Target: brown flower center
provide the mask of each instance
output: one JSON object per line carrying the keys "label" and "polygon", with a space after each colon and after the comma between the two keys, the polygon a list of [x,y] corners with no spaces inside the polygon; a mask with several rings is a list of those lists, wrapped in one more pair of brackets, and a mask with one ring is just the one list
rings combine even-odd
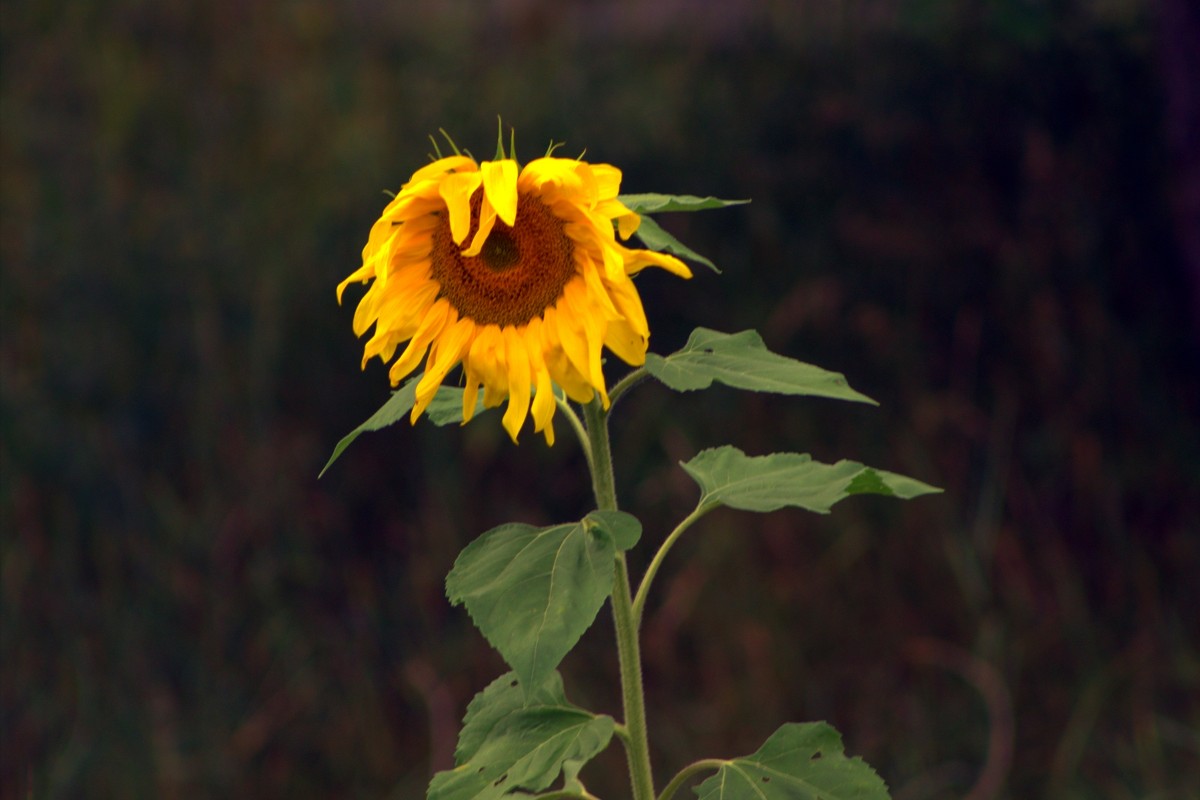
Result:
{"label": "brown flower center", "polygon": [[[559,299],[566,284],[575,273],[572,242],[563,231],[564,223],[537,197],[526,194],[519,197],[515,224],[510,227],[498,219],[478,256],[464,257],[451,235],[448,219],[445,215],[433,233],[431,254],[432,276],[440,285],[440,296],[447,298],[462,317],[467,317],[480,324],[522,325],[539,316]],[[478,192],[471,200],[471,227],[464,244],[469,243],[477,230],[482,192]]]}

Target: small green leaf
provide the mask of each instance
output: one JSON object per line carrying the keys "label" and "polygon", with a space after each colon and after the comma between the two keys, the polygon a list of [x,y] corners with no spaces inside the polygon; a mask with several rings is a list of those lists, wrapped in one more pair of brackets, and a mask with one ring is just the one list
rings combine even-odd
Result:
{"label": "small green leaf", "polygon": [[720,271],[711,260],[689,248],[647,216],[643,216],[635,234],[649,249],[660,252],[664,252],[702,264],[720,274]]}
{"label": "small green leaf", "polygon": [[503,797],[524,796],[523,792],[538,792],[548,787],[562,773],[568,782],[575,778],[579,767],[607,747],[614,729],[613,718],[593,714],[570,703],[565,697],[560,674],[551,672],[542,684],[530,691],[525,691],[515,673],[510,672],[496,680],[474,698],[468,707],[455,756],[456,769],[437,773],[429,785],[427,800],[490,800]]}
{"label": "small green leaf", "polygon": [[872,493],[908,499],[941,490],[911,478],[867,467],[857,462],[843,460],[831,465],[813,461],[808,454],[779,453],[752,458],[731,445],[703,451],[682,466],[701,487],[700,507],[722,505],[743,510],[766,512],[789,506],[798,507],[819,513],[827,513],[835,503],[853,494]]}
{"label": "small green leaf", "polygon": [[726,200],[709,196],[703,198],[691,195],[673,195],[653,193],[640,193],[636,194],[619,195],[617,199],[632,211],[641,214],[672,212],[689,212],[713,209],[750,203],[749,199]]}
{"label": "small green leaf", "polygon": [[627,551],[636,545],[640,538],[642,531],[641,523],[637,518],[628,513],[617,511],[592,511],[584,520],[584,525],[590,525],[603,531],[613,539],[617,551]]}
{"label": "small green leaf", "polygon": [[479,629],[528,687],[540,685],[592,623],[612,589],[615,554],[640,536],[640,523],[622,512],[594,512],[579,522],[543,528],[517,523],[504,524],[482,535],[463,550],[446,579],[447,595],[454,605],[463,604]]}
{"label": "small green leaf", "polygon": [[363,432],[379,430],[398,421],[410,412],[415,402],[415,392],[418,376],[412,378],[396,391],[386,403],[367,420],[339,441],[328,461],[319,474],[319,479],[340,456],[349,445]]}
{"label": "small green leaf", "polygon": [[790,395],[810,395],[878,405],[874,400],[850,388],[843,375],[770,352],[759,334],[752,329],[730,335],[701,327],[694,330],[685,346],[677,352],[665,357],[647,353],[645,368],[654,377],[677,392],[708,388],[714,380],[735,388]]}
{"label": "small green leaf", "polygon": [[729,761],[694,790],[701,800],[886,800],[890,797],[886,784],[860,757],[846,758],[839,733],[826,723],[790,723],[781,727],[754,754]]}
{"label": "small green leaf", "polygon": [[[318,477],[322,476],[356,438],[363,432],[379,430],[401,420],[410,412],[415,402],[416,386],[422,376],[418,374],[408,379],[400,389],[394,392],[389,400],[365,422],[339,441],[327,463],[322,469]],[[464,391],[461,387],[440,386],[425,415],[435,424],[439,426],[462,422],[462,399]],[[479,414],[485,411],[482,405],[482,390],[480,390],[475,413]]]}

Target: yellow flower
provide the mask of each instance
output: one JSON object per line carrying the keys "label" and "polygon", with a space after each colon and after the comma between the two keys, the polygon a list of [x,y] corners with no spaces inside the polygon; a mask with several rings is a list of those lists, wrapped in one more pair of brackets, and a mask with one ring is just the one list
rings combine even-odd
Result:
{"label": "yellow flower", "polygon": [[645,266],[658,266],[687,279],[690,269],[673,256],[620,244],[636,231],[641,218],[616,199],[622,173],[613,166],[545,156],[521,168],[511,158],[480,162],[458,155],[440,159],[417,171],[384,210],[363,250],[363,265],[338,286],[338,301],[349,282],[373,282],[356,310],[352,327],[360,337],[374,324],[374,332],[364,347],[363,367],[374,355],[390,362],[400,345],[407,343],[388,373],[394,386],[426,360],[411,416],[414,423],[428,406],[448,373],[461,362],[464,376],[464,422],[471,418],[480,386],[488,408],[509,400],[502,422],[514,442],[531,409],[535,428],[553,445],[554,384],[575,402],[590,403],[596,392],[608,404],[600,353],[604,346],[632,366],[644,363],[649,330],[640,297],[630,277]]}

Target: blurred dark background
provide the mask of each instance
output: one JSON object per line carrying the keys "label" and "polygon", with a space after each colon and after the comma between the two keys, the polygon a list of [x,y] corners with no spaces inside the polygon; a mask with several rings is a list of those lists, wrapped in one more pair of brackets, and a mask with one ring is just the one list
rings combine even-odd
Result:
{"label": "blurred dark background", "polygon": [[[431,771],[448,767],[466,701],[505,668],[459,610],[447,607],[441,583],[461,546],[496,523],[574,520],[590,508],[584,465],[564,423],[552,450],[530,432],[513,448],[492,414],[463,429],[401,426],[361,438],[321,481],[315,478],[336,441],[387,399],[386,369],[358,370],[361,348],[333,286],[352,269],[385,196],[427,159],[427,135],[441,127],[486,158],[500,114],[527,161],[554,139],[625,169],[625,189],[754,198],[753,205],[660,221],[725,270],[683,282],[659,272],[639,278],[660,354],[676,349],[694,326],[760,330],[773,349],[844,373],[881,408],[713,391],[680,397],[648,384],[620,408],[614,424],[622,504],[642,517],[651,546],[692,506],[697,492],[675,463],[710,445],[800,450],[913,474],[947,491],[909,503],[857,498],[829,515],[716,513],[687,535],[659,578],[644,627],[650,722],[660,783],[694,758],[752,752],[783,721],[826,719],[887,779],[897,798],[1179,798],[1200,796],[1200,382],[1196,8],[1186,0],[861,0],[597,2],[593,0],[156,2],[10,2],[3,9],[0,571],[0,795],[6,798],[421,797]],[[572,700],[620,715],[608,612],[563,665]],[[582,776],[600,796],[624,797],[624,763],[616,745]]]}

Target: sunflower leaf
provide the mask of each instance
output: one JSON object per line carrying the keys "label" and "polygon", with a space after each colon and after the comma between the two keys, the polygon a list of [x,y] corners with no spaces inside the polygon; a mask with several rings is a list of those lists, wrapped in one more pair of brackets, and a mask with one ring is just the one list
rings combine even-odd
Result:
{"label": "sunflower leaf", "polygon": [[519,523],[504,524],[483,534],[461,552],[446,580],[447,596],[454,605],[464,605],[479,629],[516,673],[523,687],[540,686],[592,623],[612,589],[615,554],[635,544],[641,532],[640,523],[630,515],[614,511],[594,511],[579,522],[541,528]]}
{"label": "sunflower leaf", "polygon": [[[412,377],[398,390],[394,392],[389,400],[366,421],[340,440],[318,477],[322,476],[361,433],[375,431],[391,425],[403,419],[411,410],[415,402],[415,389],[422,375],[418,374]],[[463,422],[463,389],[458,387],[440,386],[425,415],[437,426]],[[476,415],[488,410],[482,406],[483,393],[480,389],[475,411]]]}
{"label": "sunflower leaf", "polygon": [[538,792],[548,787],[562,773],[566,782],[574,780],[579,767],[608,746],[614,729],[614,720],[609,716],[593,714],[570,703],[565,697],[560,674],[553,672],[533,691],[526,690],[514,673],[510,672],[496,680],[474,698],[468,707],[455,756],[456,769],[438,772],[429,785],[427,800],[491,800],[495,798],[521,796],[527,791]]}
{"label": "sunflower leaf", "polygon": [[638,237],[649,249],[659,252],[663,252],[703,264],[719,274],[721,272],[711,260],[689,248],[657,224],[654,220],[647,216],[643,216],[634,235]]}
{"label": "sunflower leaf", "polygon": [[647,353],[645,368],[656,379],[679,392],[706,388],[716,381],[735,388],[781,394],[817,396],[878,405],[874,400],[850,388],[843,375],[770,352],[757,332],[750,330],[728,334],[701,327],[695,329],[682,349],[666,357]]}
{"label": "sunflower leaf", "polygon": [[[462,423],[463,419],[463,396],[465,391],[462,387],[441,386],[425,412],[430,421],[439,426]],[[483,389],[477,391],[477,399],[474,414],[478,415],[486,410],[483,406]]]}
{"label": "sunflower leaf", "polygon": [[653,193],[641,193],[635,194],[619,195],[617,199],[632,211],[641,214],[672,212],[690,212],[720,208],[750,203],[749,199],[726,200],[709,196],[701,197],[690,195],[673,195]]}
{"label": "sunflower leaf", "polygon": [[697,483],[701,490],[700,507],[714,507],[720,505],[748,511],[767,512],[786,507],[798,507],[818,513],[827,513],[834,504],[847,497],[857,494],[876,494],[908,499],[942,490],[911,478],[844,460],[831,465],[813,461],[808,454],[778,453],[756,457],[748,456],[736,447],[724,446],[703,451],[681,466]]}
{"label": "sunflower leaf", "polygon": [[885,800],[890,796],[885,782],[861,758],[845,756],[841,737],[835,729],[823,723],[787,723],[779,729],[753,754],[728,761],[717,772],[694,789],[700,800]]}
{"label": "sunflower leaf", "polygon": [[400,389],[393,393],[390,399],[367,420],[339,441],[329,459],[319,474],[318,479],[326,472],[352,442],[363,432],[379,430],[398,421],[410,412],[415,402],[415,390],[419,375],[406,382]]}

